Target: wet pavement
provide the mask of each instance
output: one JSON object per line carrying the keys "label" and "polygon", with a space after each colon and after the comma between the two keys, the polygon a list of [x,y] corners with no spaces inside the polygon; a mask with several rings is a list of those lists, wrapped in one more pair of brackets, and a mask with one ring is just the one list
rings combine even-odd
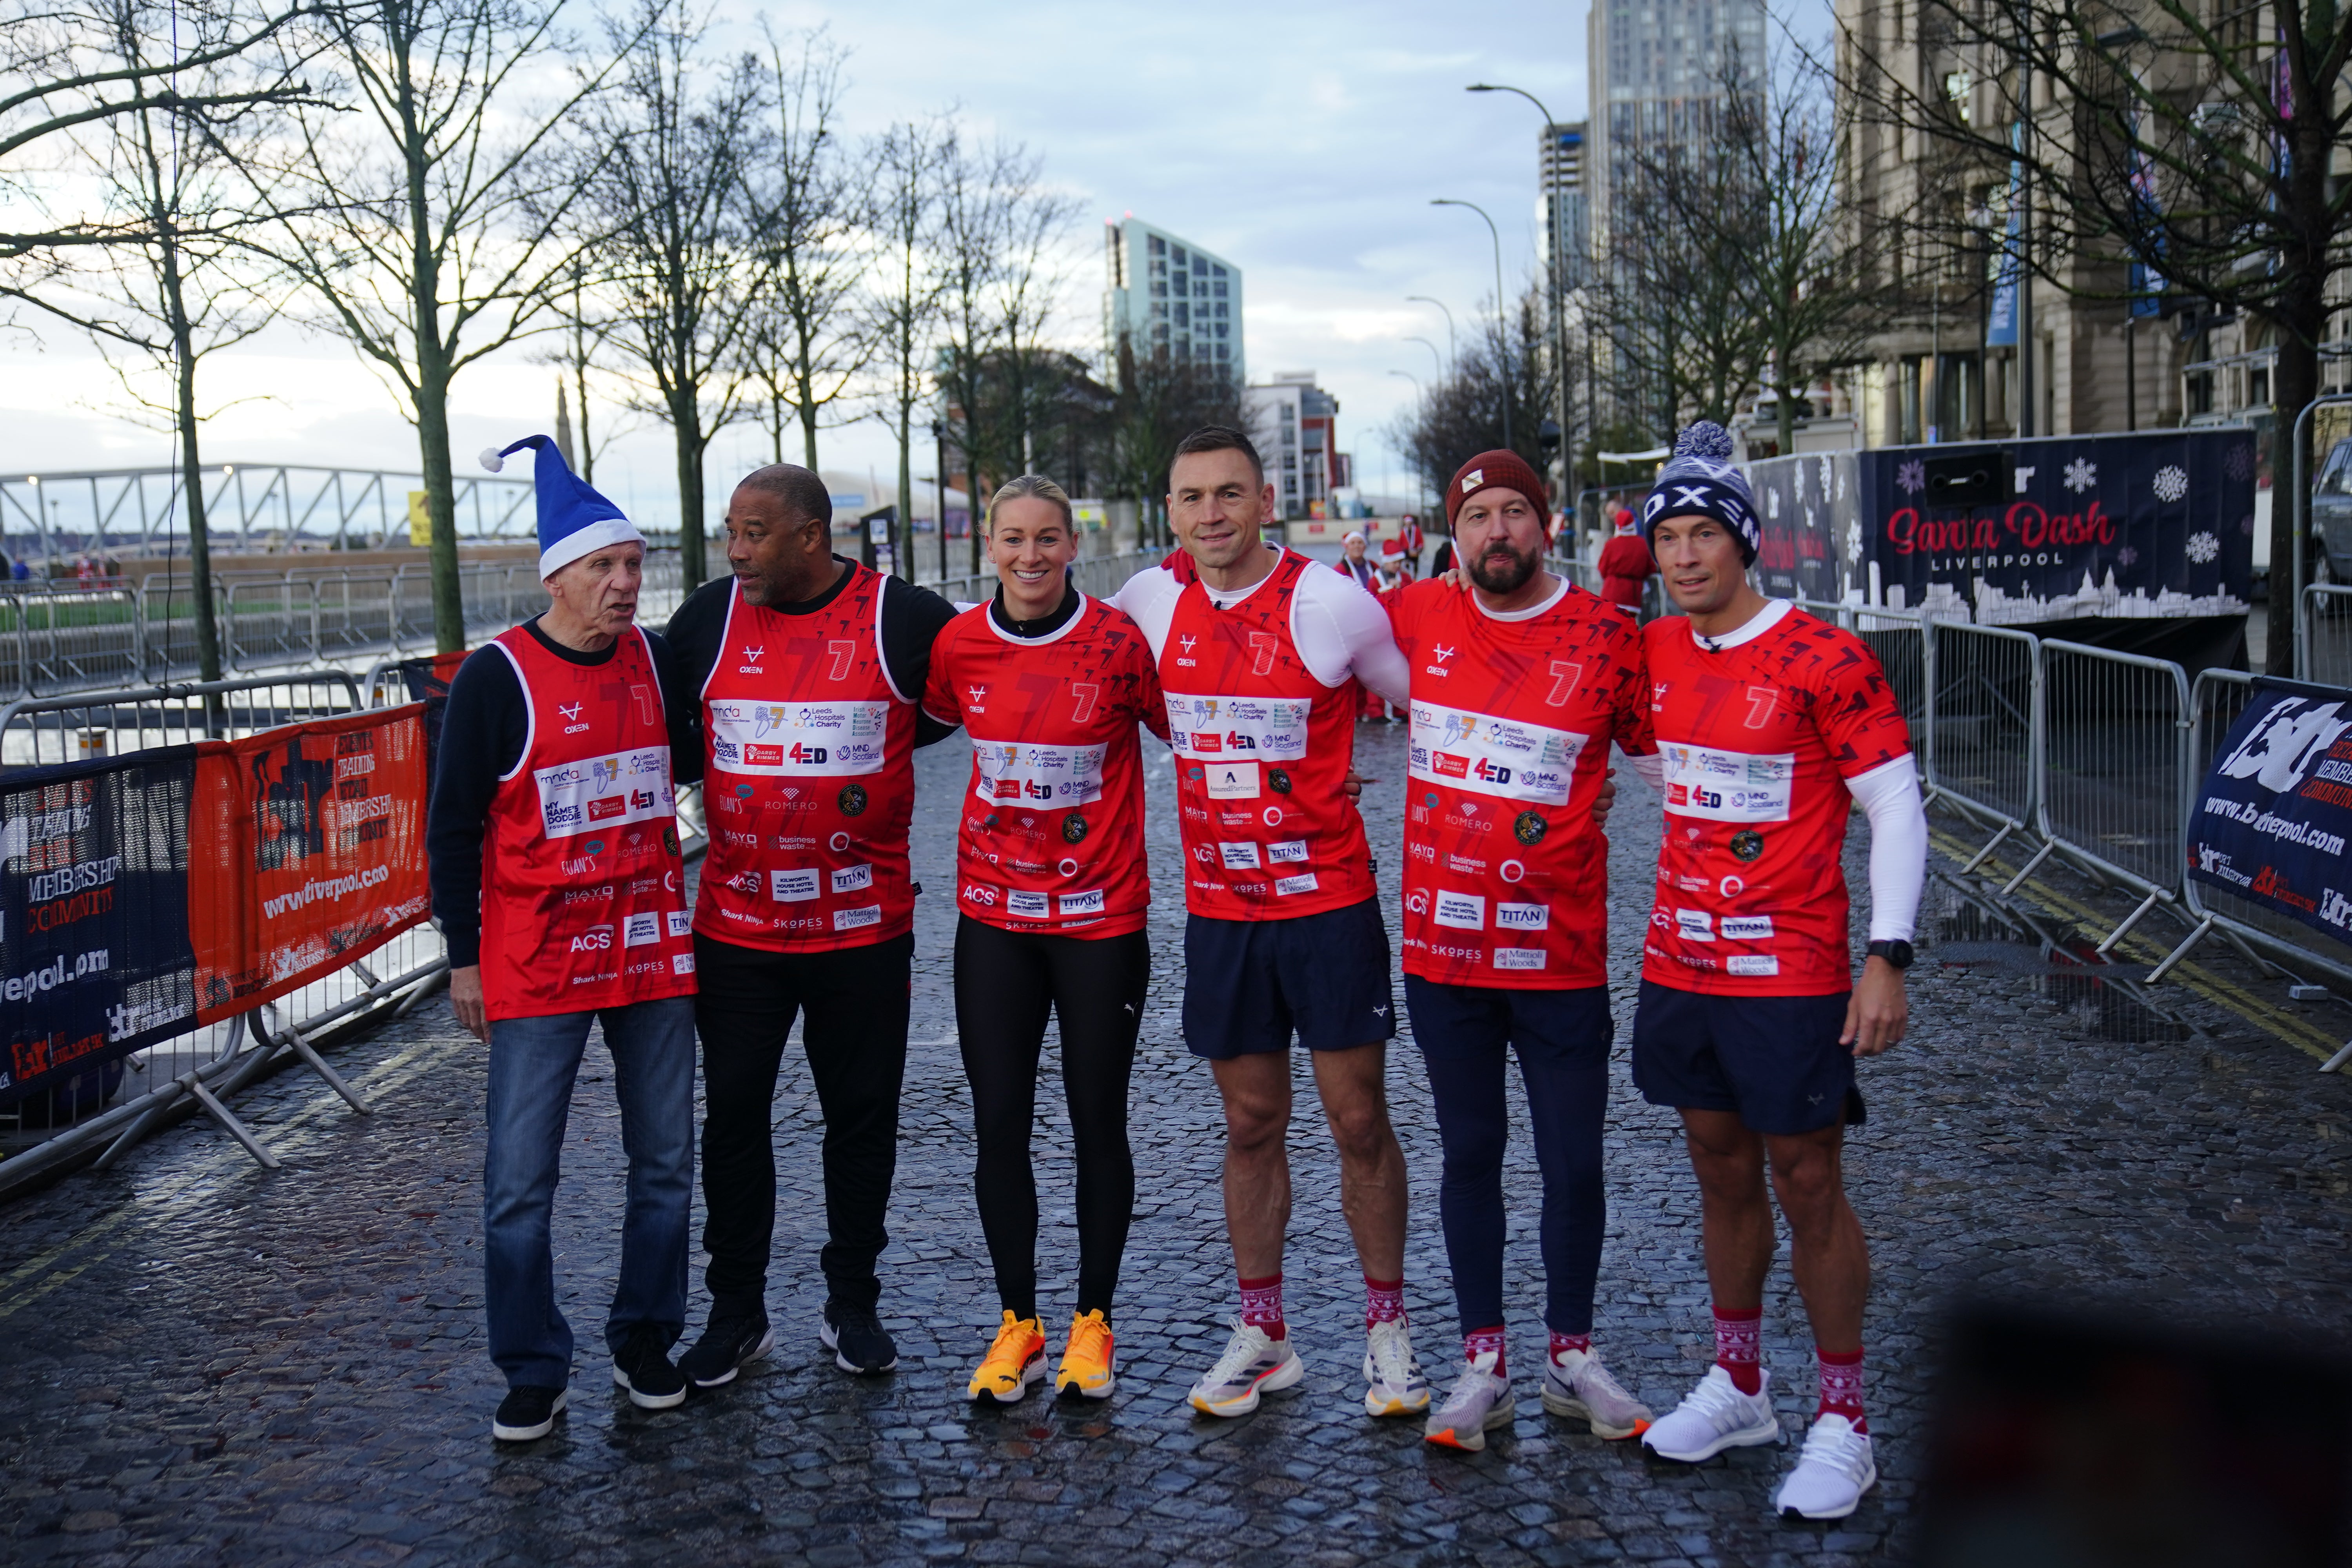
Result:
{"label": "wet pavement", "polygon": [[[1868,1393],[1884,1482],[1852,1519],[1833,1526],[1783,1524],[1767,1504],[1794,1444],[1685,1468],[1544,1415],[1523,1376],[1519,1421],[1478,1457],[1429,1449],[1413,1424],[1361,1414],[1360,1286],[1310,1088],[1300,1093],[1288,1301],[1309,1377],[1239,1423],[1195,1419],[1181,1395],[1220,1348],[1234,1294],[1218,1196],[1219,1124],[1211,1079],[1178,1039],[1181,913],[1170,884],[1155,908],[1156,973],[1133,1096],[1140,1199],[1118,1310],[1121,1387],[1108,1405],[973,1410],[959,1395],[995,1316],[970,1187],[969,1105],[952,1038],[947,813],[922,813],[913,1049],[883,1304],[903,1353],[895,1375],[853,1381],[817,1345],[818,1122],[805,1068],[790,1063],[776,1110],[782,1178],[775,1353],[733,1385],[665,1413],[637,1411],[611,1385],[597,1331],[615,1255],[620,1167],[607,1062],[593,1051],[576,1100],[556,1226],[563,1303],[583,1340],[569,1415],[542,1443],[494,1447],[486,1430],[499,1388],[483,1351],[478,1231],[481,1058],[438,1002],[336,1057],[380,1110],[359,1119],[307,1073],[280,1076],[239,1102],[287,1167],[266,1174],[205,1123],[167,1131],[107,1173],[85,1173],[0,1210],[0,1560],[20,1563],[1116,1562],[1843,1563],[1910,1557],[1940,1314],[1968,1293],[2131,1304],[2182,1325],[2339,1329],[2348,1314],[2352,1086],[2213,997],[2279,991],[2212,957],[2209,991],[2116,984],[2077,962],[2094,942],[2048,910],[2025,922],[1969,882],[1932,882],[1909,1043],[1864,1071],[1870,1117],[1850,1142],[1850,1185],[1874,1252]],[[1610,1139],[1610,1227],[1596,1342],[1638,1395],[1668,1407],[1711,1355],[1695,1194],[1670,1114],[1642,1104],[1619,1070]],[[1454,1327],[1436,1212],[1437,1143],[1415,1052],[1398,1048],[1390,1082],[1413,1184],[1407,1294],[1425,1365],[1450,1375]],[[1654,803],[1629,780],[1613,856],[1621,1070],[1654,844]],[[1076,1243],[1057,1085],[1041,1092],[1042,1278],[1051,1318],[1069,1310]],[[1522,1127],[1512,1150],[1509,1299],[1514,1361],[1534,1366],[1541,1343],[1533,1156]],[[1798,1436],[1814,1397],[1810,1341],[1784,1266],[1768,1290],[1765,1340],[1785,1429]],[[1359,748],[1376,847],[1392,868],[1402,779],[1402,729],[1371,728]],[[922,756],[923,798],[939,803],[959,787],[967,750],[953,740]],[[1151,773],[1155,864],[1175,864],[1164,752]],[[2305,1034],[2344,1030],[2346,1014],[2309,1009]],[[2115,904],[2054,876],[2086,908]]]}

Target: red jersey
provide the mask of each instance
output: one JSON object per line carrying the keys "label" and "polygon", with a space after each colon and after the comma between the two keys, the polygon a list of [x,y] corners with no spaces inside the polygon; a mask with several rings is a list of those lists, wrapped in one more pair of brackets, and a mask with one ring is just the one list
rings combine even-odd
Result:
{"label": "red jersey", "polygon": [[1187,584],[1176,605],[1159,661],[1171,742],[1176,754],[1189,911],[1227,920],[1287,919],[1351,906],[1375,895],[1370,855],[1359,812],[1342,791],[1351,759],[1357,699],[1350,681],[1328,687],[1300,661],[1291,633],[1291,605],[1302,573],[1318,566],[1287,550],[1266,579],[1230,608],[1218,609],[1197,579]]}
{"label": "red jersey", "polygon": [[1643,629],[1650,691],[1648,737],[1664,761],[1665,827],[1657,875],[1657,897],[1645,943],[1644,978],[1676,989],[1721,994],[1811,995],[1843,993],[1852,987],[1848,893],[1840,861],[1853,798],[1843,782],[1909,754],[1907,728],[1875,655],[1859,637],[1789,605],[1778,621],[1750,639],[1714,651],[1699,646],[1684,617],[1661,618]]}
{"label": "red jersey", "polygon": [[1601,546],[1597,564],[1603,584],[1601,596],[1609,603],[1639,609],[1645,580],[1658,571],[1654,554],[1646,541],[1634,534],[1615,534]]}
{"label": "red jersey", "polygon": [[631,628],[605,664],[583,667],[551,655],[521,626],[502,634],[474,657],[505,657],[513,666],[530,721],[523,752],[513,772],[501,775],[484,826],[480,962],[486,1015],[494,1020],[560,1015],[695,994],[696,981],[662,695],[649,645],[641,628]]}
{"label": "red jersey", "polygon": [[881,574],[851,563],[851,578],[823,609],[795,616],[750,605],[734,585],[719,654],[702,690],[709,846],[694,925],[713,939],[772,952],[818,952],[872,944],[910,931],[914,896],[908,870],[908,832],[912,811],[916,697],[895,689],[880,650]]}
{"label": "red jersey", "polygon": [[1403,885],[1403,965],[1406,973],[1445,984],[1510,989],[1562,989],[1606,984],[1607,839],[1591,814],[1606,772],[1612,738],[1637,744],[1645,699],[1639,634],[1631,621],[1588,593],[1567,585],[1545,606],[1503,617],[1482,609],[1472,594],[1435,581],[1407,585],[1391,602],[1396,641],[1412,667]]}
{"label": "red jersey", "polygon": [[973,767],[958,839],[958,908],[972,918],[1002,929],[1099,938],[1141,930],[1150,902],[1138,722],[1166,728],[1152,657],[1143,636],[1123,612],[1081,595],[1076,615],[1058,630],[1032,639],[1000,628],[985,603],[955,617],[933,643],[924,707],[940,722],[963,725],[973,742]]}

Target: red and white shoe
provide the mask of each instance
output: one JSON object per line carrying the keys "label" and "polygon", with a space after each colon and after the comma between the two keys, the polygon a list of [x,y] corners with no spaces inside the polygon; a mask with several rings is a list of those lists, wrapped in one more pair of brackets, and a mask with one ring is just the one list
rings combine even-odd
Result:
{"label": "red and white shoe", "polygon": [[1289,1337],[1273,1340],[1260,1328],[1236,1318],[1230,1321],[1233,1335],[1220,1360],[1193,1386],[1188,1401],[1200,1413],[1221,1417],[1236,1417],[1255,1411],[1264,1394],[1293,1387],[1304,1377],[1304,1367]]}

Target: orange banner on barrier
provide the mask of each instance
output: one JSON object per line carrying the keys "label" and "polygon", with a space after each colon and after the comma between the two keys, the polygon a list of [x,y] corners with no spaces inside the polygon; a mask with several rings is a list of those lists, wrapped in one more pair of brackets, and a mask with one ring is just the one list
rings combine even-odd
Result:
{"label": "orange banner on barrier", "polygon": [[275,730],[252,738],[201,747],[190,826],[189,910],[199,1020],[208,1022],[242,1013],[342,968],[425,918],[429,905],[425,836],[428,779],[423,703]]}

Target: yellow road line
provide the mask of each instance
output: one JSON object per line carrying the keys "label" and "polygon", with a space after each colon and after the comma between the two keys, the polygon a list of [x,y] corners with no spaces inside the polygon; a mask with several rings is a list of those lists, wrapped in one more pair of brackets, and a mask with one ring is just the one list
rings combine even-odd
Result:
{"label": "yellow road line", "polygon": [[[2184,961],[2169,972],[2191,990],[2320,1060],[2332,1057],[2343,1043],[2305,1019],[2286,1012],[2193,962]],[[2095,929],[2112,923],[2112,919],[2033,877],[2021,886],[2046,909]],[[2136,931],[2118,945],[2119,951],[2154,966],[2170,951],[2145,939]],[[1964,864],[1977,853],[1975,847],[1940,829],[1931,829],[1931,840],[1958,863]],[[1980,867],[1995,885],[2004,884],[2014,869],[1993,856]]]}
{"label": "yellow road line", "polygon": [[15,1300],[0,1305],[0,1320],[4,1320],[17,1310],[35,1302],[51,1291],[67,1283],[108,1255],[102,1254],[89,1263],[57,1271],[40,1284],[25,1292]]}

